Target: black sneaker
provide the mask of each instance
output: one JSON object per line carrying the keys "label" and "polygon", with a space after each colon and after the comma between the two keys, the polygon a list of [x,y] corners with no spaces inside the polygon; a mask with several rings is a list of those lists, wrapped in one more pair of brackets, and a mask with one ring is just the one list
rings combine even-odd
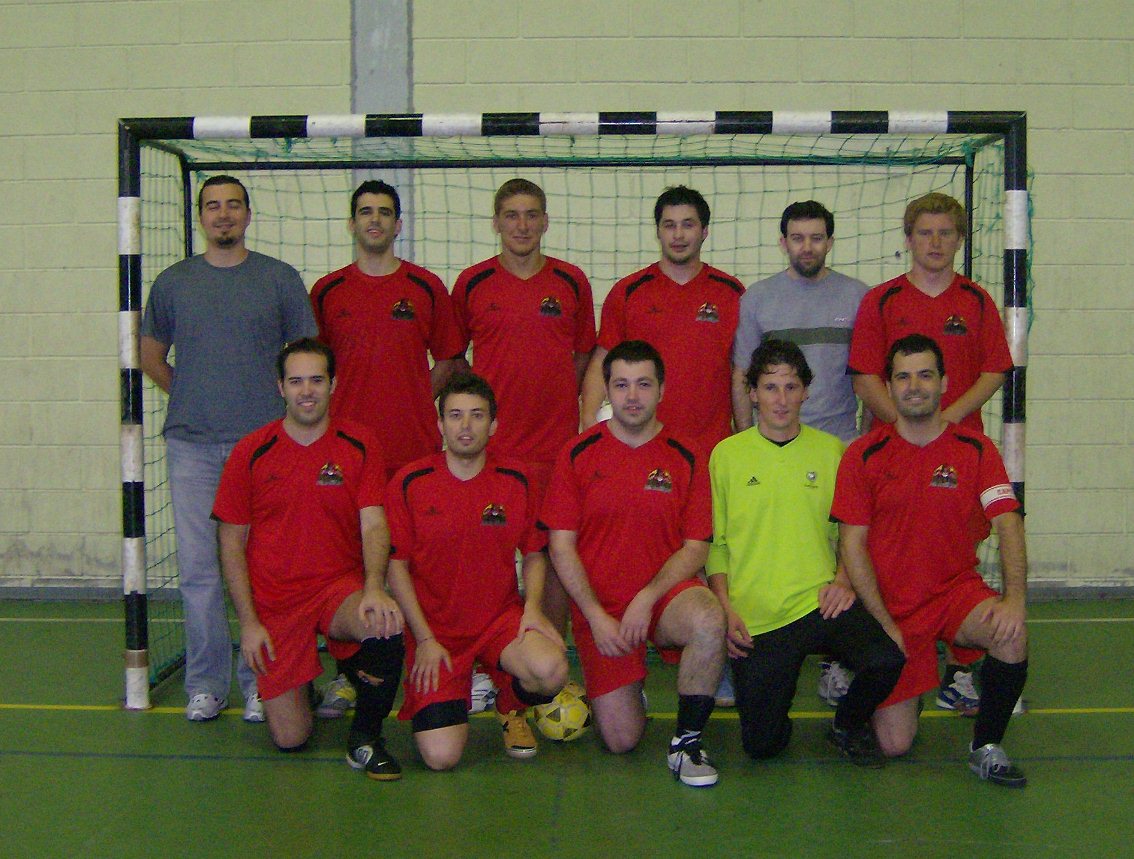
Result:
{"label": "black sneaker", "polygon": [[968,767],[981,778],[1001,786],[1022,788],[1026,786],[1027,779],[1023,772],[1008,759],[1000,745],[991,743],[969,752]]}
{"label": "black sneaker", "polygon": [[885,763],[885,757],[878,745],[873,729],[868,724],[851,729],[839,728],[832,724],[827,733],[827,740],[855,765],[868,768],[882,768]]}
{"label": "black sneaker", "polygon": [[394,757],[387,751],[381,738],[377,738],[371,741],[350,748],[346,757],[347,762],[353,770],[364,770],[369,778],[381,781],[391,781],[400,779],[402,775],[401,767]]}

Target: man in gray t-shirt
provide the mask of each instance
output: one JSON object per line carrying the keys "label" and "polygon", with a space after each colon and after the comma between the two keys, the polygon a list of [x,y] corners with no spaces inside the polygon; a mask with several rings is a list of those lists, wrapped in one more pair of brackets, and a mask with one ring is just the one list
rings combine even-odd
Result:
{"label": "man in gray t-shirt", "polygon": [[800,346],[814,375],[808,399],[802,404],[801,422],[849,441],[857,435],[857,403],[846,371],[851,333],[860,301],[869,288],[862,282],[829,269],[825,260],[833,244],[833,215],[816,201],[794,202],[782,214],[780,246],[790,260],[787,270],[751,285],[741,299],[739,322],[733,345],[733,412],[737,431],[753,426],[753,416],[745,378],[752,353],[766,337],[787,340]]}
{"label": "man in gray t-shirt", "polygon": [[[285,343],[317,332],[305,286],[294,267],[245,248],[245,232],[252,218],[247,191],[235,177],[215,176],[203,183],[198,198],[198,216],[206,243],[205,253],[174,264],[157,276],[147,302],[141,328],[141,366],[146,375],[170,397],[163,433],[166,441],[181,592],[185,613],[187,718],[193,722],[214,719],[226,706],[231,681],[232,645],[217,554],[216,524],[210,515],[222,468],[235,442],[254,429],[281,416],[283,409],[276,382],[275,358]],[[247,721],[264,721],[253,674],[241,666],[238,671]],[[168,363],[173,348],[175,366]]]}

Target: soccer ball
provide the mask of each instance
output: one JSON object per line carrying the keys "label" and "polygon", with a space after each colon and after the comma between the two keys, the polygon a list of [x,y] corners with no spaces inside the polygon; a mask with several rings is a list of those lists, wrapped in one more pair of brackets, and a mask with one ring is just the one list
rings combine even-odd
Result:
{"label": "soccer ball", "polygon": [[551,702],[534,707],[535,721],[536,726],[545,737],[554,741],[572,741],[586,733],[591,724],[591,712],[585,690],[576,682],[569,682],[555,697]]}

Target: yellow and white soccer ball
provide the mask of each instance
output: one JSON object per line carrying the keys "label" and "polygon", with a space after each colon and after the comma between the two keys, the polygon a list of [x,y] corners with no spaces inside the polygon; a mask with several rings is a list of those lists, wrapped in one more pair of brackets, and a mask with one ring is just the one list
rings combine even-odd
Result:
{"label": "yellow and white soccer ball", "polygon": [[586,733],[591,724],[591,712],[585,690],[578,684],[572,681],[567,684],[550,703],[534,706],[535,724],[544,736],[553,741],[572,741]]}

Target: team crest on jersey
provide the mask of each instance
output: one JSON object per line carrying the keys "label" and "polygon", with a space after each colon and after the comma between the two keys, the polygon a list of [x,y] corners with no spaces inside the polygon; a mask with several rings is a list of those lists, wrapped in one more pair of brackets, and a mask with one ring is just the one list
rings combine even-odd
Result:
{"label": "team crest on jersey", "polygon": [[395,303],[392,308],[391,315],[393,319],[404,320],[411,320],[415,319],[415,310],[413,304],[407,299],[403,298]]}
{"label": "team crest on jersey", "polygon": [[506,525],[506,512],[504,506],[499,504],[491,503],[486,506],[482,512],[482,525],[501,526]]}
{"label": "team crest on jersey", "polygon": [[950,465],[944,464],[938,466],[933,473],[930,484],[933,487],[948,488],[953,489],[957,487],[958,483],[957,471]]}
{"label": "team crest on jersey", "polygon": [[334,486],[343,484],[344,479],[341,467],[333,462],[327,462],[320,470],[317,480],[317,485],[324,486]]}
{"label": "team crest on jersey", "polygon": [[817,471],[808,471],[805,476],[807,481],[806,486],[809,488],[818,488],[817,479]]}
{"label": "team crest on jersey", "polygon": [[555,296],[547,296],[541,300],[539,311],[541,316],[554,317],[561,317],[563,312],[561,304]]}
{"label": "team crest on jersey", "polygon": [[710,302],[706,302],[699,307],[695,319],[698,322],[719,323],[719,312],[717,306]]}
{"label": "team crest on jersey", "polygon": [[946,319],[943,330],[946,335],[958,335],[962,336],[968,333],[967,325],[963,317],[958,314],[954,314]]}
{"label": "team crest on jersey", "polygon": [[658,468],[651,471],[647,477],[645,485],[645,489],[655,491],[667,492],[672,492],[672,479],[669,473],[664,469]]}

